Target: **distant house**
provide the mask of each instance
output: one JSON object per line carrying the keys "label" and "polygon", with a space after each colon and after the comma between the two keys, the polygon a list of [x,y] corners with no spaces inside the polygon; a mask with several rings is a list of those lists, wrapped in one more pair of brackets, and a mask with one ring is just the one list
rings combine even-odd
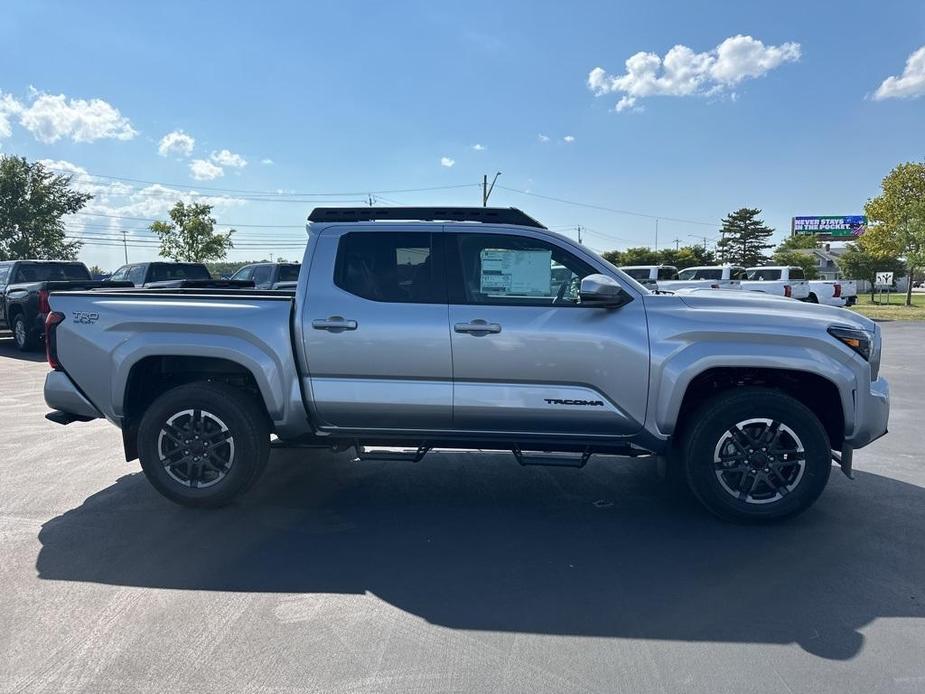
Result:
{"label": "distant house", "polygon": [[819,278],[826,280],[832,280],[842,278],[836,260],[847,249],[844,247],[834,247],[829,244],[824,244],[822,247],[813,249],[801,249],[797,251],[802,254],[812,256],[816,262],[816,271]]}

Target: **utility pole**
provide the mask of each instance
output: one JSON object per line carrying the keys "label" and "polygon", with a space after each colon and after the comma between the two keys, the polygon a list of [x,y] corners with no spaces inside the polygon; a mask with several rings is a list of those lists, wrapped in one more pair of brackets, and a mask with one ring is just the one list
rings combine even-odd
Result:
{"label": "utility pole", "polygon": [[374,206],[375,199],[373,195],[372,194],[368,194],[368,204],[369,208]]}
{"label": "utility pole", "polygon": [[582,239],[581,234],[582,229],[581,224],[577,225],[577,235],[578,243],[580,244],[582,243]]}
{"label": "utility pole", "polygon": [[487,207],[488,200],[492,192],[498,177],[502,174],[499,170],[495,175],[493,180],[490,186],[488,185],[487,174],[483,175],[482,194],[482,206]]}
{"label": "utility pole", "polygon": [[680,250],[679,249],[680,239],[676,238],[674,241],[676,247],[676,251]]}
{"label": "utility pole", "polygon": [[126,231],[122,230],[123,239],[124,255],[124,264],[128,264],[127,246],[126,235]]}
{"label": "utility pole", "polygon": [[655,235],[654,250],[657,251],[658,249],[658,236],[659,224],[659,220],[657,217],[655,220]]}

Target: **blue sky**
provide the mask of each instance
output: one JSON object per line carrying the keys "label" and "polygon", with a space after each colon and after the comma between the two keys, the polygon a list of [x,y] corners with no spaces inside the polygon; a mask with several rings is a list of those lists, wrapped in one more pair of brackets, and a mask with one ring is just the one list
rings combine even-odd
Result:
{"label": "blue sky", "polygon": [[[659,245],[715,236],[719,218],[741,205],[759,207],[782,237],[793,214],[857,214],[893,164],[925,156],[925,70],[925,5],[920,2],[632,3],[600,2],[233,2],[83,3],[34,1],[5,3],[0,24],[0,152],[47,160],[76,171],[98,196],[89,210],[110,216],[82,216],[71,224],[92,239],[80,256],[110,269],[122,261],[122,248],[103,244],[120,229],[132,230],[131,261],[155,256],[144,219],[162,216],[179,194],[214,197],[217,220],[241,225],[232,259],[301,254],[288,244],[304,243],[303,223],[313,203],[295,193],[372,192],[469,184],[463,188],[379,195],[380,204],[478,204],[481,174],[503,171],[491,204],[519,207],[553,227],[585,226],[584,242],[599,250],[654,243],[654,219],[533,198],[515,190],[661,217]],[[322,198],[325,202],[357,201],[366,195]],[[160,184],[92,178],[90,173]],[[276,196],[229,191],[285,191]],[[626,60],[644,54],[628,72]]]}

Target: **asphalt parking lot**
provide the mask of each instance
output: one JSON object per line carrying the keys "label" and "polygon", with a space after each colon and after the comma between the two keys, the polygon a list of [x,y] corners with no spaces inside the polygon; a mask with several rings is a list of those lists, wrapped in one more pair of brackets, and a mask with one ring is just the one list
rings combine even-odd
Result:
{"label": "asphalt parking lot", "polygon": [[232,508],[201,512],[178,508],[156,494],[134,464],[122,461],[119,431],[102,421],[61,427],[46,421],[41,389],[47,367],[39,356],[23,359],[5,337],[0,342],[0,692],[472,692],[611,691],[660,692],[925,692],[925,456],[921,452],[925,422],[925,323],[885,323],[884,371],[894,387],[890,435],[856,454],[857,479],[851,482],[834,469],[828,489],[816,506],[794,521],[770,527],[743,527],[719,523],[691,503],[678,503],[660,493],[645,462],[595,459],[584,470],[520,468],[508,454],[433,454],[420,463],[351,463],[350,456],[296,451],[275,452],[259,487]]}

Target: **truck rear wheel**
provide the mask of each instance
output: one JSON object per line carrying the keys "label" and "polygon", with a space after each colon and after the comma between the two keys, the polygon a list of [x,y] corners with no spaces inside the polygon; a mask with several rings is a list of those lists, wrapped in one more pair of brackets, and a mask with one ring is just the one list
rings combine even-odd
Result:
{"label": "truck rear wheel", "polygon": [[266,415],[254,402],[254,398],[246,391],[221,383],[200,382],[176,387],[159,396],[146,411],[140,423],[138,433],[138,450],[143,471],[150,482],[163,495],[174,502],[191,507],[217,507],[228,503],[251,486],[264,470],[269,456],[269,425]]}
{"label": "truck rear wheel", "polygon": [[764,388],[743,388],[719,394],[707,402],[692,416],[681,446],[687,480],[696,497],[713,513],[727,520],[749,522],[778,520],[801,513],[816,501],[828,481],[832,463],[830,442],[824,428],[812,411],[795,399],[778,391]]}

